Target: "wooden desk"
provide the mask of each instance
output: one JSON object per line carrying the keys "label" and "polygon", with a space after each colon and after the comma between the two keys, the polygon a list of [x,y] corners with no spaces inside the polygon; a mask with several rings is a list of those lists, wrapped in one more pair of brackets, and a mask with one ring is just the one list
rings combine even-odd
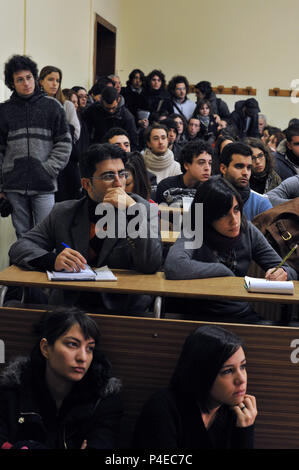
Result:
{"label": "wooden desk", "polygon": [[71,290],[94,291],[92,292],[100,291],[131,294],[147,294],[157,296],[161,296],[199,298],[207,298],[215,300],[221,300],[226,299],[250,302],[268,302],[290,304],[299,304],[299,281],[294,281],[295,289],[294,295],[269,294],[248,293],[244,287],[244,277],[222,277],[203,279],[181,280],[166,280],[163,272],[159,272],[151,275],[141,274],[134,271],[122,270],[113,270],[118,279],[117,281],[105,282],[86,281],[76,282],[54,282],[47,279],[46,273],[25,270],[15,266],[11,266],[0,273],[0,285],[45,288],[50,288]]}

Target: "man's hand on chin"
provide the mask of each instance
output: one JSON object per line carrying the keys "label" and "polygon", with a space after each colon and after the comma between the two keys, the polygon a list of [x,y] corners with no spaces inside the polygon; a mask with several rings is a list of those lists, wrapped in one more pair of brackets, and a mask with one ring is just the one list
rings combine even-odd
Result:
{"label": "man's hand on chin", "polygon": [[116,208],[123,210],[137,203],[136,202],[136,201],[125,192],[124,189],[120,188],[121,187],[118,187],[114,188],[109,188],[106,193],[102,202],[105,203],[110,203]]}

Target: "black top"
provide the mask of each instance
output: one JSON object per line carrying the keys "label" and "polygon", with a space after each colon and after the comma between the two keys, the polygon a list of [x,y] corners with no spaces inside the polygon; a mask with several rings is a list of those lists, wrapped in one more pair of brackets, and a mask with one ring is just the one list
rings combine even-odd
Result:
{"label": "black top", "polygon": [[236,418],[235,413],[226,405],[222,405],[219,409],[216,417],[210,428],[206,429],[202,419],[199,407],[187,397],[180,396],[170,389],[162,389],[154,394],[145,405],[136,426],[133,444],[134,448],[151,449],[238,449],[253,448],[254,438],[254,425],[244,428],[236,427]]}

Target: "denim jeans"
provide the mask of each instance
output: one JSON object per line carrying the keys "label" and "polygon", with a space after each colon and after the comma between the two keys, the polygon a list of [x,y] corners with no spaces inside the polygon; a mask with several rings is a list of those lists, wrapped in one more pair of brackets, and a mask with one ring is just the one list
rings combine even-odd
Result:
{"label": "denim jeans", "polygon": [[7,192],[6,195],[13,207],[12,220],[16,233],[17,238],[19,238],[41,221],[49,214],[53,207],[54,203],[54,193],[42,194],[33,195],[33,196],[24,195],[14,192]]}

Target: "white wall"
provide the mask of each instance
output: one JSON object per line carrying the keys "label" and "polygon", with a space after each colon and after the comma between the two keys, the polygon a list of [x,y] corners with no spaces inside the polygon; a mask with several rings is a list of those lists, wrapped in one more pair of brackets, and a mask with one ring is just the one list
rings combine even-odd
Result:
{"label": "white wall", "polygon": [[[123,35],[126,47],[117,65],[123,82],[134,67],[141,68],[146,74],[154,68],[159,68],[165,73],[167,80],[177,73],[184,73],[192,84],[202,80],[210,80],[214,86],[221,85],[257,88],[257,96],[261,109],[268,117],[272,124],[285,128],[290,118],[299,117],[298,104],[292,104],[289,98],[268,97],[268,89],[276,87],[283,89],[289,89],[292,80],[299,77],[299,71],[297,63],[298,49],[298,36],[299,2],[295,0],[233,0],[212,0],[208,2],[204,0],[150,0],[123,0]],[[235,101],[244,98],[225,95],[224,98],[232,111]]]}

